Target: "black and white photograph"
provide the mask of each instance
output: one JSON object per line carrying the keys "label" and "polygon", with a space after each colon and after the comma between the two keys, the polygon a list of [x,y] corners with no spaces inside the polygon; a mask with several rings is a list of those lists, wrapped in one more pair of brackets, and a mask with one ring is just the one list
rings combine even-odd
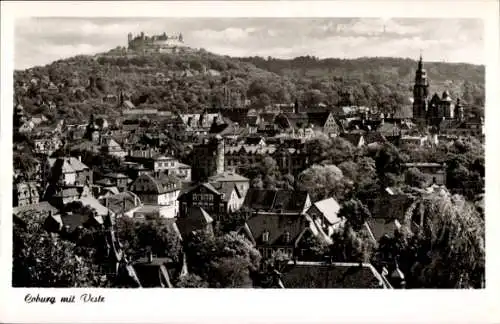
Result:
{"label": "black and white photograph", "polygon": [[[490,282],[486,280],[486,97],[487,56],[485,19],[474,17],[408,17],[402,16],[260,17],[124,16],[84,14],[67,17],[56,14],[12,18],[12,106],[2,108],[3,120],[11,109],[11,153],[4,155],[5,170],[12,169],[3,180],[12,184],[12,227],[8,222],[12,238],[9,287],[30,289],[23,303],[55,303],[33,288],[117,289],[123,293],[150,288],[200,288],[206,291],[215,288],[275,289],[329,289],[341,295],[343,290],[383,289],[388,290],[485,290]],[[83,302],[105,302],[104,297],[91,294]]]}
{"label": "black and white photograph", "polygon": [[16,22],[16,50],[14,79],[13,206],[14,227],[13,286],[26,287],[303,288],[484,288],[484,82],[482,22],[474,19],[194,19],[32,18]]}

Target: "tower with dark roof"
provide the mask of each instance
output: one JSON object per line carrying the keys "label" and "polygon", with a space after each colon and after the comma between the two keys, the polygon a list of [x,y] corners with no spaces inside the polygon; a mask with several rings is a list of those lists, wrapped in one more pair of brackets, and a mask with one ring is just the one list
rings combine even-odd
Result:
{"label": "tower with dark roof", "polygon": [[422,56],[419,57],[418,67],[416,71],[414,88],[413,89],[413,94],[414,98],[413,103],[413,118],[417,121],[421,121],[425,120],[427,111],[427,102],[429,83],[427,77],[426,71],[423,66]]}

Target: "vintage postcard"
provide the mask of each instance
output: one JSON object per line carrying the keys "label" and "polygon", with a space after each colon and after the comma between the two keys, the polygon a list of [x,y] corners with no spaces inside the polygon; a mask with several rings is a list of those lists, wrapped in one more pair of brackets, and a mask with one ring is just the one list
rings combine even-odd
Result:
{"label": "vintage postcard", "polygon": [[[341,320],[374,321],[386,315],[385,321],[486,321],[495,319],[493,291],[499,288],[494,277],[494,240],[497,185],[495,130],[498,106],[498,1],[402,1],[302,2],[298,1],[202,2],[74,2],[54,3],[2,2],[2,235],[1,250],[5,305],[0,312],[7,322],[184,321],[276,320],[309,322]],[[353,304],[367,298],[370,305],[362,315]],[[398,311],[388,316],[387,306]]]}

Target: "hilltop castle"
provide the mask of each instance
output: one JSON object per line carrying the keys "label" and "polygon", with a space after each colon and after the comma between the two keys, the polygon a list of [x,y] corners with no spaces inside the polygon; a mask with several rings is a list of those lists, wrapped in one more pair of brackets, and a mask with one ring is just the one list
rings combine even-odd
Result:
{"label": "hilltop castle", "polygon": [[131,32],[128,35],[128,50],[133,51],[146,53],[173,53],[185,50],[187,47],[184,42],[182,34],[180,33],[176,35],[168,35],[164,32],[163,34],[159,35],[148,36],[141,32],[140,34],[134,37]]}

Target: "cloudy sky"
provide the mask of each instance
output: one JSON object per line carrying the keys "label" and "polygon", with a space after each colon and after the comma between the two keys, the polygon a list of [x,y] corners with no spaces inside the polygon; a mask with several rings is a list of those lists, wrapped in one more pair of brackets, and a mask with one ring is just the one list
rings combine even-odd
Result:
{"label": "cloudy sky", "polygon": [[316,56],[322,58],[329,57],[352,58],[368,56],[387,56],[417,58],[421,50],[426,61],[466,62],[476,64],[484,64],[483,25],[480,19],[420,19],[412,18],[397,19],[297,18],[168,18],[162,19],[128,18],[21,18],[15,21],[15,69],[21,69],[47,64],[55,60],[81,54],[93,54],[108,50],[117,46],[126,46],[128,31],[137,34],[143,31],[149,35],[162,32],[173,33],[182,32],[186,43],[191,47],[202,48],[220,54],[235,56],[268,56],[288,58],[304,55]]}

